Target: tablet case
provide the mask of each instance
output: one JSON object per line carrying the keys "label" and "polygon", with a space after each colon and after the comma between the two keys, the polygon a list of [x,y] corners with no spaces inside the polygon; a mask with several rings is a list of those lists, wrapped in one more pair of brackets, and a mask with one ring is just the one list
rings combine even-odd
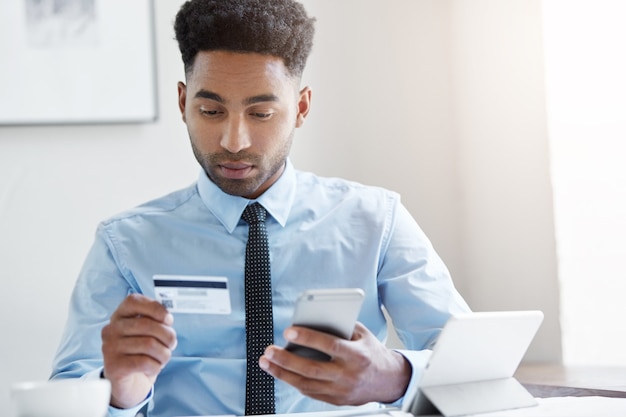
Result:
{"label": "tablet case", "polygon": [[417,416],[439,414],[449,417],[533,406],[537,404],[536,400],[513,376],[543,319],[543,314],[539,311],[508,311],[471,313],[453,316],[444,327],[413,398],[404,403],[403,410]]}

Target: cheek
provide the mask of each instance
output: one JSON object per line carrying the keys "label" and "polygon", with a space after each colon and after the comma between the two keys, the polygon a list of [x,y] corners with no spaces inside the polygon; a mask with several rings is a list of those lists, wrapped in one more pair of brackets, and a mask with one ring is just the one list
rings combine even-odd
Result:
{"label": "cheek", "polygon": [[263,141],[253,141],[253,146],[257,147],[258,150],[273,154],[281,153],[290,144],[293,131],[293,129],[283,125],[282,127],[277,127],[266,132],[265,132]]}
{"label": "cheek", "polygon": [[190,139],[197,148],[205,152],[210,151],[219,146],[219,134],[215,128],[211,128],[201,124],[187,122],[187,128]]}
{"label": "cheek", "polygon": [[296,121],[294,117],[288,117],[293,115],[284,115],[281,119],[276,121],[272,126],[272,130],[271,135],[277,140],[282,141],[280,142],[288,141],[291,136],[296,128]]}

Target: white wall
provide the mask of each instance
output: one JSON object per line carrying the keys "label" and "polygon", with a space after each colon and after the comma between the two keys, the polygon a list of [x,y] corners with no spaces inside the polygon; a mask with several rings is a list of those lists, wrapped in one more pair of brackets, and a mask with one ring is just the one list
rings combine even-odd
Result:
{"label": "white wall", "polygon": [[[171,22],[181,2],[159,1],[156,8],[156,32],[158,50],[159,102],[160,119],[157,123],[136,125],[0,127],[0,270],[3,287],[3,301],[0,305],[0,323],[3,341],[0,345],[0,410],[7,410],[9,384],[13,381],[48,378],[51,362],[62,331],[71,289],[91,242],[98,222],[112,214],[191,183],[196,177],[198,169],[189,148],[186,131],[178,113],[176,98],[176,82],[183,77],[182,66],[173,37]],[[33,107],[52,104],[37,102],[34,97]]]}
{"label": "white wall", "polygon": [[318,26],[315,44],[303,82],[313,86],[313,108],[305,128],[300,132],[292,154],[301,169],[312,170],[323,175],[339,176],[389,188],[401,192],[403,200],[441,252],[451,270],[460,271],[458,245],[460,225],[458,194],[458,172],[451,114],[451,83],[448,2],[439,0],[407,0],[384,2],[357,0],[325,1],[310,0],[304,2],[312,15],[316,16]]}
{"label": "white wall", "polygon": [[[546,312],[546,325],[528,354],[532,360],[560,361],[560,334],[558,326],[558,301],[541,70],[540,0],[394,0],[382,2],[372,0],[304,1],[305,5],[318,20],[318,36],[304,80],[313,87],[313,110],[307,123],[298,133],[292,156],[298,168],[384,186],[398,191],[449,266],[463,295],[475,310],[539,308]],[[0,346],[0,409],[7,408],[9,383],[20,380],[46,377],[61,333],[70,292],[98,221],[116,212],[190,183],[198,173],[176,105],[176,82],[182,78],[182,68],[170,25],[181,1],[157,1],[156,6],[160,119],[155,124],[96,126],[0,127],[0,263],[6,297],[0,308],[3,342]]]}
{"label": "white wall", "polygon": [[461,205],[462,228],[460,241],[463,267],[460,274],[467,289],[465,294],[475,310],[505,309],[539,309],[545,313],[544,322],[527,356],[528,361],[560,361],[561,354],[558,287],[545,97],[542,37],[541,2],[525,0],[453,0],[451,13],[452,27],[453,115],[460,184],[458,198]]}
{"label": "white wall", "polygon": [[626,148],[626,56],[623,51],[626,28],[623,23],[626,16],[626,3],[622,0],[544,0],[547,92],[556,221],[561,293],[563,337],[563,359],[566,364],[583,365],[626,365],[626,333],[622,329],[621,321],[626,315],[626,305],[623,300],[626,293],[626,266],[624,262],[626,251],[626,167],[624,163]]}
{"label": "white wall", "polygon": [[546,318],[525,359],[532,361],[561,361],[558,287],[547,134],[543,66],[541,4],[540,0],[436,0],[380,2],[357,0],[334,2],[308,1],[308,5],[320,24],[340,28],[346,19],[351,19],[349,29],[319,33],[308,75],[314,86],[313,115],[298,140],[295,156],[301,148],[314,157],[299,164],[321,173],[344,176],[368,183],[379,184],[402,192],[404,202],[433,241],[451,270],[459,288],[474,310],[541,309]]}

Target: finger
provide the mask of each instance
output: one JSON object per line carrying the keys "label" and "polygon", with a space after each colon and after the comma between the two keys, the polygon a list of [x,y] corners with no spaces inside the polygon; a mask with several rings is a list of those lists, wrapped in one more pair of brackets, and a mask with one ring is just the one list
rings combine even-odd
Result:
{"label": "finger", "polygon": [[172,350],[168,348],[152,337],[124,337],[113,340],[109,340],[103,339],[102,349],[104,361],[104,372],[107,378],[114,380],[126,378],[130,375],[140,373],[152,379],[156,377],[161,370],[170,361],[172,354]]}
{"label": "finger", "polygon": [[172,325],[173,321],[173,318],[166,308],[158,302],[143,295],[134,293],[129,295],[118,307],[111,317],[112,321],[122,318],[138,316],[139,315],[148,317],[159,322]]}
{"label": "finger", "polygon": [[173,327],[145,316],[136,316],[119,320],[112,325],[119,327],[118,328],[120,335],[129,337],[132,336],[151,336],[156,338],[164,345],[173,349],[176,341],[176,333]]}
{"label": "finger", "polygon": [[145,356],[151,358],[160,365],[165,365],[170,359],[172,354],[172,350],[152,337],[127,337],[117,340],[115,344],[103,343],[103,353],[113,357],[136,356]]}
{"label": "finger", "polygon": [[[340,378],[333,378],[332,375],[339,376],[333,369],[328,373],[328,369],[335,368],[335,365],[331,365],[327,362],[323,362],[302,358],[275,346],[269,346],[264,355],[260,357],[259,364],[267,373],[291,385],[300,391],[303,395],[337,405],[344,403],[352,388],[337,382]],[[288,358],[293,358],[293,362],[289,359],[284,360],[278,357],[284,354]],[[286,368],[278,363],[287,363]],[[289,368],[293,366],[294,372]]]}
{"label": "finger", "polygon": [[285,329],[284,336],[287,341],[303,346],[315,349],[324,353],[331,357],[331,360],[347,355],[346,344],[346,340],[324,332],[311,329],[304,327],[292,326]]}
{"label": "finger", "polygon": [[340,375],[340,369],[338,365],[332,361],[326,362],[308,358],[304,358],[277,346],[271,345],[265,351],[261,359],[270,363],[270,373],[273,372],[272,375],[281,379],[287,378],[291,381],[296,381],[296,378],[301,378],[309,380],[317,380],[327,382],[336,380]]}
{"label": "finger", "polygon": [[356,321],[355,326],[351,340],[358,340],[360,339],[369,332],[369,331],[365,325],[360,322]]}
{"label": "finger", "polygon": [[150,318],[143,316],[136,316],[134,317],[119,319],[104,327],[102,331],[102,341],[115,341],[122,338],[144,336],[154,338],[164,346],[172,350],[175,349],[177,343],[176,332],[171,326],[158,322]]}
{"label": "finger", "polygon": [[129,377],[130,376],[140,374],[151,379],[155,378],[163,368],[164,364],[147,355],[121,355],[104,363],[104,374],[106,378],[112,380],[112,381]]}
{"label": "finger", "polygon": [[[320,381],[326,385],[329,379],[323,377],[327,373],[322,369],[327,363],[317,361],[300,357],[275,346],[269,346],[259,360],[259,366],[269,374],[290,384],[301,390],[309,392],[315,392],[319,389],[316,381]],[[302,370],[307,370],[306,375]]]}

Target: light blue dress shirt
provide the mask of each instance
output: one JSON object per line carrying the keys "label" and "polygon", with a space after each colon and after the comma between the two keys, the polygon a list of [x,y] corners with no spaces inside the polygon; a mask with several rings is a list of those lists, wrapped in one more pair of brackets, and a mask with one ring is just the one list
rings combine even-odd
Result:
{"label": "light blue dress shirt", "polygon": [[[152,417],[234,414],[244,414],[246,358],[244,315],[244,264],[248,225],[239,218],[250,200],[223,193],[202,171],[196,184],[115,216],[100,224],[94,242],[75,285],[65,331],[53,365],[52,378],[97,377],[102,369],[101,330],[117,307],[128,294],[139,293],[154,297],[153,275],[160,274],[221,276],[228,277],[232,310],[230,315],[174,314],[174,327],[179,342],[170,361],[161,372],[149,397]],[[454,287],[447,269],[424,234],[394,192],[334,178],[324,178],[295,170],[288,160],[285,172],[276,183],[256,200],[267,209],[274,310],[274,337],[276,345],[284,345],[283,331],[290,324],[295,300],[301,291],[311,288],[360,287],[367,294],[359,318],[382,342],[387,338],[387,323],[381,308],[386,308],[406,349],[401,351],[414,367],[410,390],[419,378],[432,346],[449,316],[470,310]],[[337,407],[303,396],[289,385],[276,380],[276,413],[331,410]],[[138,409],[118,410],[110,407],[110,416],[132,416]]]}

